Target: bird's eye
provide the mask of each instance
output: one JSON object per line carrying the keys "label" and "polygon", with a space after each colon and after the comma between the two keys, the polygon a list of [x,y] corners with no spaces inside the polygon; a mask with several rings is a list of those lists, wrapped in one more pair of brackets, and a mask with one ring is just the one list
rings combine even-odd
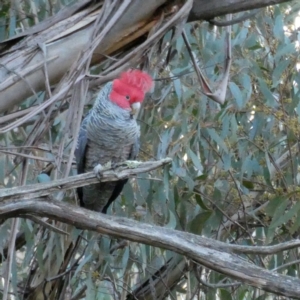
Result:
{"label": "bird's eye", "polygon": [[130,100],[130,96],[128,95],[127,95],[124,97],[128,100]]}

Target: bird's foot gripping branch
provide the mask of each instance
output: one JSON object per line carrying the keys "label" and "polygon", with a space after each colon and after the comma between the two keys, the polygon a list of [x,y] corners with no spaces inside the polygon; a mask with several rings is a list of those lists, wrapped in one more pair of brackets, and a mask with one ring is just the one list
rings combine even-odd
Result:
{"label": "bird's foot gripping branch", "polygon": [[101,177],[103,172],[109,170],[113,170],[115,171],[115,175],[117,179],[121,179],[120,178],[118,174],[117,169],[121,167],[126,167],[130,169],[135,169],[142,165],[142,166],[145,165],[145,162],[143,162],[135,160],[128,160],[120,163],[114,164],[112,164],[111,161],[110,161],[104,165],[98,164],[94,167],[94,172],[98,179],[101,181]]}
{"label": "bird's foot gripping branch", "polygon": [[[99,182],[99,179],[96,177],[94,171],[70,177],[49,182],[43,183],[34,184],[10,188],[0,189],[0,203],[6,201],[13,201],[38,198],[46,196],[58,191],[66,190],[83,186],[88,185]],[[107,181],[116,181],[120,178],[125,179],[137,175],[137,174],[151,171],[170,163],[173,160],[170,158],[166,158],[161,160],[155,161],[139,162],[139,165],[135,168],[130,168],[126,163],[122,163],[116,168],[112,168],[105,170],[101,173],[101,177],[100,180],[104,182]],[[116,177],[116,173],[118,174],[118,178]]]}

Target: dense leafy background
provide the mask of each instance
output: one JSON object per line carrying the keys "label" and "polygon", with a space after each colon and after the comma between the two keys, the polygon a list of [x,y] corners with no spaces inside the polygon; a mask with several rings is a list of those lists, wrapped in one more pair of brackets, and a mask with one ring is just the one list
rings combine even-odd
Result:
{"label": "dense leafy background", "polygon": [[[161,159],[169,155],[173,160],[172,165],[161,170],[139,176],[126,186],[122,195],[110,208],[109,213],[163,226],[191,232],[231,243],[247,245],[269,245],[288,241],[299,236],[300,220],[299,185],[300,175],[299,171],[300,103],[299,47],[300,5],[296,3],[262,9],[253,19],[232,26],[232,64],[226,102],[221,106],[204,95],[194,71],[188,51],[180,34],[172,38],[172,32],[168,33],[158,45],[154,47],[148,56],[150,71],[156,81],[156,86],[145,102],[139,118],[141,129],[141,160]],[[91,232],[85,232],[86,242],[82,242],[80,253],[69,262],[75,271],[68,274],[74,294],[86,285],[86,299],[125,299],[126,294],[171,258],[185,265],[185,260],[171,252],[149,246],[101,237]],[[57,103],[49,126],[37,141],[29,140],[38,123],[36,118],[17,129],[0,136],[1,149],[7,151],[0,154],[0,183],[2,187],[12,187],[20,184],[21,174],[26,177],[26,184],[64,177],[65,168],[64,161],[69,155],[75,137],[70,136],[67,119],[70,101]],[[24,233],[24,245],[17,251],[12,268],[12,292],[20,291],[20,287],[28,286],[30,281],[29,270],[39,265],[37,272],[45,272],[61,265],[66,249],[65,236],[46,229],[27,219],[22,219],[20,233]],[[215,299],[254,299],[267,299],[267,294],[242,284],[219,288],[218,284],[236,282],[225,276],[188,262],[185,275],[178,279],[169,299]],[[198,63],[213,87],[217,87],[224,70],[225,48],[225,29],[212,26],[205,22],[186,24],[185,31]],[[20,10],[16,10],[8,0],[0,3],[0,41],[56,12],[67,3],[40,1],[14,2],[27,16],[22,20]],[[295,249],[268,256],[246,256],[248,260],[268,269],[299,277],[299,250]],[[14,154],[24,146],[34,146],[28,154],[42,157],[57,166],[50,175],[41,172],[48,163],[32,159],[22,160]],[[2,255],[9,239],[10,223],[9,219],[0,228],[0,251]],[[27,108],[42,102],[46,92],[39,92],[37,96],[26,100],[14,110]],[[75,239],[81,231],[75,228],[51,223],[56,226],[70,232],[71,239]],[[64,195],[58,194],[53,196],[66,201],[74,201],[74,192]],[[102,70],[108,65],[106,61],[98,70]],[[4,261],[1,267],[2,273],[6,266]],[[170,287],[166,286],[165,291],[170,291]]]}

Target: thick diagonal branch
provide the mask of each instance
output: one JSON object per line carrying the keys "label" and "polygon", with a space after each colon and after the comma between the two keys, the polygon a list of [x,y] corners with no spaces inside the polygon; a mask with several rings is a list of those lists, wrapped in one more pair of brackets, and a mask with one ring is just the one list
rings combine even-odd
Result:
{"label": "thick diagonal branch", "polygon": [[194,261],[211,269],[237,279],[243,282],[266,291],[289,297],[300,299],[300,280],[292,277],[279,274],[269,271],[252,264],[233,253],[223,251],[229,246],[227,244],[204,238],[193,234],[141,223],[128,219],[109,216],[86,210],[69,204],[44,200],[30,199],[21,201],[4,201],[0,207],[0,218],[16,217],[20,215],[29,214],[34,214],[40,216],[44,216],[76,226],[80,228],[91,230],[99,233],[146,244],[174,251],[183,255]]}

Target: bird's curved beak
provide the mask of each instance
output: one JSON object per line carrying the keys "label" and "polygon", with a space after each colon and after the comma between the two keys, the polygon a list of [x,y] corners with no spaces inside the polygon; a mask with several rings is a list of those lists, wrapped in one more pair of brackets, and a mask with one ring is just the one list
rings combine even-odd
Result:
{"label": "bird's curved beak", "polygon": [[141,105],[141,103],[140,102],[136,102],[132,104],[131,107],[131,115],[135,118],[137,118]]}

